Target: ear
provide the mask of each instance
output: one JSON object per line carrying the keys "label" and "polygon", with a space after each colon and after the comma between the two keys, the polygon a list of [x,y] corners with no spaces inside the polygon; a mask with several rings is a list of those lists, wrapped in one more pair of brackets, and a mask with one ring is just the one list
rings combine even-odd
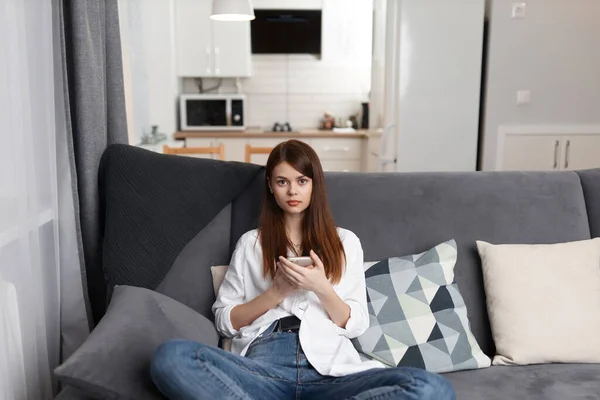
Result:
{"label": "ear", "polygon": [[267,185],[270,191],[270,193],[273,193],[273,191],[271,187],[271,183],[270,178],[267,178]]}

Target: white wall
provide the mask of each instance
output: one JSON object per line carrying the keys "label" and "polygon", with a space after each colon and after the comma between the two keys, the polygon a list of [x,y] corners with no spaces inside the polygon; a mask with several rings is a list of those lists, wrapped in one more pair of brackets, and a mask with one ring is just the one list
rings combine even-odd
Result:
{"label": "white wall", "polygon": [[[256,8],[290,8],[304,6],[308,8],[323,8],[322,33],[322,54],[321,59],[308,55],[252,55],[252,77],[242,80],[243,92],[247,95],[246,112],[246,126],[271,129],[274,122],[289,122],[294,129],[315,128],[324,112],[331,112],[337,117],[347,117],[361,110],[361,102],[368,101],[371,76],[372,8],[372,0],[315,0],[306,2],[285,0],[255,0],[252,5]],[[196,92],[196,85],[193,79],[184,79],[183,84],[183,92]],[[232,80],[224,80],[221,92],[230,92],[235,90]],[[209,88],[217,82],[213,79],[207,79],[204,86]]]}
{"label": "white wall", "polygon": [[[511,19],[512,0],[493,0],[491,6],[487,81],[486,86],[483,151],[483,170],[493,170],[496,162],[497,140],[499,129],[513,125],[600,125],[600,0],[530,0],[526,2],[526,17],[522,19]],[[527,105],[516,105],[516,94],[517,90],[531,90],[531,103]]]}

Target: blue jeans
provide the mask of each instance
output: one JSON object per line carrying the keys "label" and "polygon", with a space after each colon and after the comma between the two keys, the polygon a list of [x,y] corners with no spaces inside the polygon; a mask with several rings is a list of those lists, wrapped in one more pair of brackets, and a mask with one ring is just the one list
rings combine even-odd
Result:
{"label": "blue jeans", "polygon": [[179,340],[167,341],[158,348],[151,363],[151,377],[158,389],[170,399],[245,399],[277,399],[322,399],[331,400],[342,399],[365,400],[382,399],[425,400],[455,400],[455,394],[449,382],[439,375],[414,368],[396,368],[374,369],[341,377],[322,376],[311,366],[303,352],[296,333],[272,331],[271,327],[251,344],[245,357],[227,352],[221,349],[191,341]]}

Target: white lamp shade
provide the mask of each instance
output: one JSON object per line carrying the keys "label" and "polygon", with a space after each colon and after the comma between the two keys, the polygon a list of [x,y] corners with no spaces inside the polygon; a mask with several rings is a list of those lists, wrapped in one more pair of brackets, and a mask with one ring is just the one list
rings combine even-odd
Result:
{"label": "white lamp shade", "polygon": [[255,17],[253,8],[250,0],[213,0],[212,7],[212,13],[210,18],[214,20],[225,21],[244,21],[253,20]]}

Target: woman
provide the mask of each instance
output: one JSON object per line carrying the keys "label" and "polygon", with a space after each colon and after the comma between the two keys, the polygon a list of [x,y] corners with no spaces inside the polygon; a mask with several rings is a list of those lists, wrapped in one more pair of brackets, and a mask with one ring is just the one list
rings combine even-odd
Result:
{"label": "woman", "polygon": [[[313,149],[302,141],[290,140],[275,147],[269,156],[266,168],[266,184],[258,229],[247,232],[239,239],[226,275],[213,308],[217,328],[222,335],[233,338],[232,352],[190,341],[174,340],[160,345],[152,362],[151,371],[153,380],[162,393],[172,399],[421,399],[443,400],[456,398],[450,384],[441,376],[411,368],[386,368],[377,361],[362,361],[350,340],[364,333],[369,324],[361,242],[351,231],[335,227],[326,196],[325,179],[319,159]],[[302,267],[289,261],[286,257],[310,255],[312,266]]]}

